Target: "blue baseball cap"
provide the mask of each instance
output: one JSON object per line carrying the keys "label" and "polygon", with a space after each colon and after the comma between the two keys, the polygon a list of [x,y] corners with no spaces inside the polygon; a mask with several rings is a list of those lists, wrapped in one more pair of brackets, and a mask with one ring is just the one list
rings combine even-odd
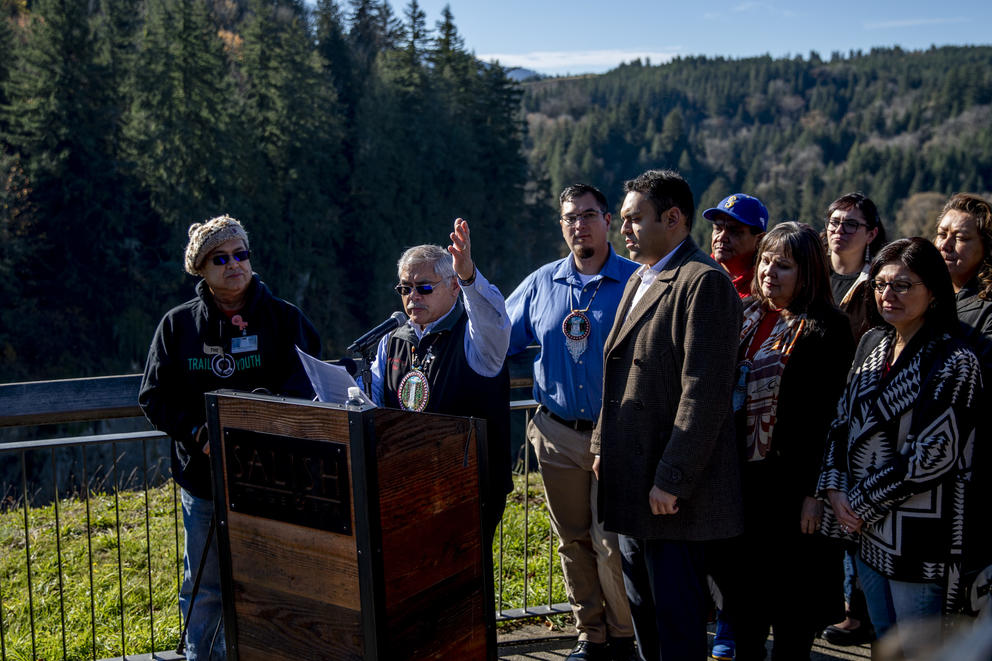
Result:
{"label": "blue baseball cap", "polygon": [[703,217],[711,221],[719,219],[720,215],[724,214],[746,225],[759,228],[763,232],[767,230],[768,214],[766,207],[758,198],[742,193],[737,193],[724,198],[717,207],[708,209],[703,212]]}

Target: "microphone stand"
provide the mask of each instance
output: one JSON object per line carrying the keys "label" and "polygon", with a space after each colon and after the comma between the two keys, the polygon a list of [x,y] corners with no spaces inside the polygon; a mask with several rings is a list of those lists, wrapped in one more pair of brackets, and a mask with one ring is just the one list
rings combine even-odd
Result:
{"label": "microphone stand", "polygon": [[371,365],[373,358],[373,349],[378,344],[368,344],[361,347],[359,352],[362,358],[362,367],[361,372],[364,389],[369,401],[374,401],[372,394],[372,380]]}

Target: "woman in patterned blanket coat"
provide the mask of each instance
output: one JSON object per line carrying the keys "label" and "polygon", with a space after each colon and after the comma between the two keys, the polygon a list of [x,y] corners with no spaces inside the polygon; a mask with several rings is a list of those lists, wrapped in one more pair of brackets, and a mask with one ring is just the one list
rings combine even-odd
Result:
{"label": "woman in patterned blanket coat", "polygon": [[902,239],[885,247],[871,264],[870,279],[882,325],[862,337],[830,434],[818,489],[828,497],[841,532],[860,535],[858,568],[872,620],[880,637],[895,624],[952,611],[961,596],[960,572],[966,485],[970,477],[975,425],[982,388],[979,364],[973,352],[956,336],[958,326],[953,289],[948,271],[937,249],[921,238]]}

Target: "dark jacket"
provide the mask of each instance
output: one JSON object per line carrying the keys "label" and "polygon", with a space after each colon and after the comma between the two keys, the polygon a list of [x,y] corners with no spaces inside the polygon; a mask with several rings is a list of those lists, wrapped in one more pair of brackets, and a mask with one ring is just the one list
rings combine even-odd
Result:
{"label": "dark jacket", "polygon": [[[313,392],[295,350],[296,345],[311,355],[320,355],[320,338],[313,325],[296,306],[273,296],[266,285],[253,274],[245,306],[239,313],[247,325],[242,332],[218,309],[205,283],[201,281],[196,287],[197,297],[169,311],[159,324],[150,347],[139,395],[139,404],[150,422],[173,439],[172,471],[174,479],[192,494],[201,498],[212,498],[209,461],[202,449],[207,437],[204,433],[199,444],[194,431],[206,421],[203,393],[220,388],[248,391],[263,388],[272,393],[312,398]],[[255,350],[232,350],[232,338],[258,337]]]}
{"label": "dark jacket", "polygon": [[834,301],[837,305],[848,317],[851,331],[856,343],[872,326],[872,317],[869,310],[875,306],[874,293],[869,286],[867,279],[854,286],[846,301],[840,300]]}
{"label": "dark jacket", "polygon": [[[969,507],[965,528],[964,570],[970,576],[992,563],[992,528],[987,521],[988,512],[992,511],[992,492],[988,486],[992,477],[992,449],[990,445],[992,429],[988,416],[979,419],[973,461],[973,476],[968,488]],[[979,298],[979,282],[975,278],[959,291],[956,296],[958,317],[961,325],[961,336],[976,354],[981,365],[985,390],[985,412],[992,408],[992,302]]]}
{"label": "dark jacket", "polygon": [[[855,349],[847,316],[835,308],[808,313],[806,325],[784,367],[778,391],[778,404],[769,453],[765,460],[745,463],[743,471],[745,523],[742,551],[746,567],[766,567],[751,576],[754,589],[749,592],[750,606],[770,613],[773,621],[794,621],[812,631],[843,618],[842,561],[840,544],[819,534],[809,535],[799,531],[804,498],[815,496],[827,436]],[[803,585],[804,607],[787,615],[795,606],[793,597],[798,584]]]}
{"label": "dark jacket", "polygon": [[[607,529],[635,537],[687,541],[700,541],[733,537],[742,531],[740,465],[731,406],[741,319],[741,301],[725,271],[687,237],[633,309],[630,304],[641,280],[636,272],[628,282],[605,348],[603,407],[591,441],[592,453],[601,455],[599,496],[600,512]],[[648,496],[653,485],[678,497],[678,514],[657,516],[651,513]]]}
{"label": "dark jacket", "polygon": [[828,431],[836,413],[837,402],[842,394],[855,349],[847,317],[835,307],[808,315],[807,324],[785,366],[779,388],[776,418],[772,434],[770,458],[780,473],[779,481],[773,487],[779,497],[776,507],[783,506],[795,511],[795,522],[799,521],[799,509],[805,496],[815,497]]}
{"label": "dark jacket", "polygon": [[979,298],[979,282],[974,279],[956,293],[956,305],[958,317],[962,325],[961,335],[969,344],[975,352],[981,363],[986,376],[992,376],[992,314],[992,302]]}

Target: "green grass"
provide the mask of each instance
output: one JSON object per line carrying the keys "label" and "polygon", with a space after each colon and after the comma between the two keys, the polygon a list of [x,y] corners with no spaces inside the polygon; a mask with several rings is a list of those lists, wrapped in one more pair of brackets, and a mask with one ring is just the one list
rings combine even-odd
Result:
{"label": "green grass", "polygon": [[[146,531],[144,492],[121,492],[117,506],[113,495],[92,495],[89,500],[89,531],[91,543],[87,543],[86,501],[80,498],[60,500],[58,504],[59,533],[56,537],[56,505],[28,509],[28,537],[25,543],[23,507],[0,513],[0,579],[6,659],[18,660],[87,659],[121,656],[122,642],[128,654],[145,653],[153,649],[162,650],[176,647],[180,630],[178,603],[173,489],[171,482],[148,493],[149,535]],[[149,615],[149,550],[151,561],[152,618]],[[27,561],[28,547],[31,561],[29,600]],[[59,551],[62,559],[61,586],[58,568]],[[31,617],[35,631],[32,655]],[[116,524],[119,507],[120,540]],[[90,570],[92,561],[92,615]],[[64,650],[62,618],[65,622]]]}
{"label": "green grass", "polygon": [[[553,554],[551,563],[552,577],[551,604],[565,602],[566,598],[561,567],[557,551],[558,538],[551,544],[552,533],[545,503],[545,495],[540,474],[534,471],[530,476],[527,497],[527,565],[524,571],[524,525],[525,521],[524,496],[525,476],[514,475],[514,491],[508,497],[503,519],[502,609],[521,608],[524,604],[524,577],[527,577],[527,603],[529,607],[547,605],[549,599],[547,579],[549,566],[549,550]],[[500,589],[499,562],[499,534],[494,545],[494,569],[497,573],[495,586],[498,598]]]}
{"label": "green grass", "polygon": [[[176,648],[180,631],[177,591],[182,557],[176,558],[176,518],[173,482],[148,491],[148,531],[146,535],[144,492],[120,492],[117,505],[113,494],[91,494],[89,501],[90,514],[88,527],[85,499],[75,498],[58,501],[59,533],[56,537],[56,505],[28,509],[28,538],[25,544],[24,508],[18,507],[0,513],[0,604],[6,660],[18,661],[63,659],[63,631],[60,601],[64,604],[65,658],[74,660],[122,656],[122,611],[124,647],[129,655]],[[528,536],[527,566],[524,570],[524,476],[515,476],[515,491],[508,497],[503,524],[502,609],[523,608],[525,574],[527,578],[527,603],[529,607],[547,605],[550,527],[540,474],[530,473],[527,522]],[[566,601],[556,539],[553,550],[551,604]],[[152,611],[155,617],[149,618],[148,553],[151,557]],[[31,554],[31,601],[28,588],[27,545]],[[548,626],[561,626],[568,618],[558,616],[547,619]],[[494,568],[499,571],[499,535],[494,550]],[[93,619],[91,613],[90,553],[92,553]],[[58,553],[62,558],[62,583],[59,587]],[[35,627],[34,650],[32,654],[31,620]],[[119,588],[118,573],[123,575],[123,592]],[[117,533],[118,509],[120,521],[120,542]],[[92,552],[87,543],[87,527],[90,535]],[[496,576],[496,590],[499,595],[500,577]]]}

